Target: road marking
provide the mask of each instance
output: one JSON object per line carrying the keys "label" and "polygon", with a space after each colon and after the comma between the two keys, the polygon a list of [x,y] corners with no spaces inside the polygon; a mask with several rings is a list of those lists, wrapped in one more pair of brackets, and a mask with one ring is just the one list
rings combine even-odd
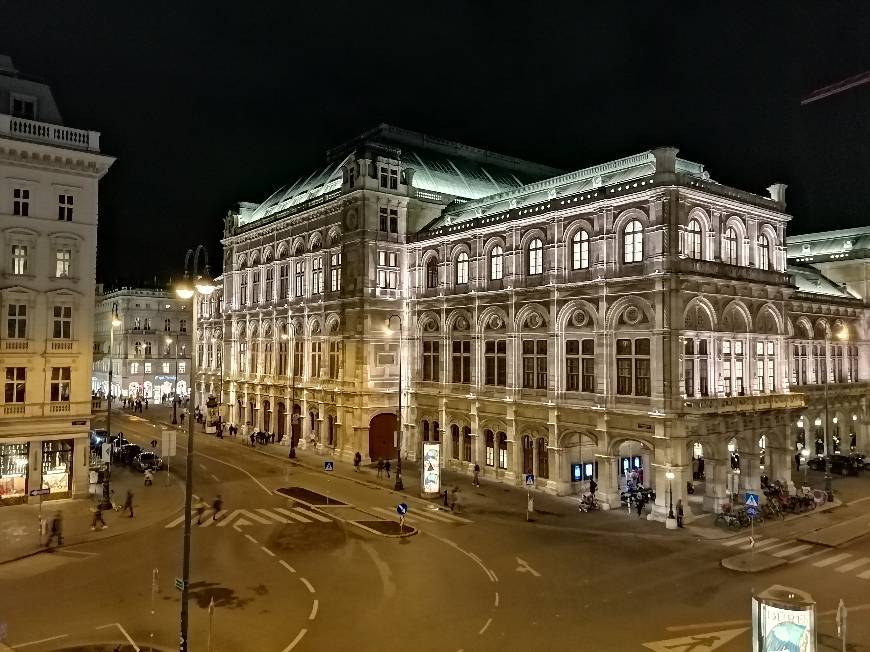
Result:
{"label": "road marking", "polygon": [[835,569],[837,572],[844,573],[851,571],[869,562],[870,562],[870,558],[865,557],[839,567]]}
{"label": "road marking", "polygon": [[204,464],[200,463],[199,466],[201,470],[206,471],[208,470],[206,466]]}
{"label": "road marking", "polygon": [[306,587],[309,591],[309,592],[313,594],[315,593],[315,589],[314,588],[306,578],[302,577],[298,578]]}
{"label": "road marking", "polygon": [[643,643],[643,646],[655,652],[672,652],[676,650],[694,650],[698,652],[707,652],[720,647],[747,631],[750,627],[743,627],[738,629],[725,630],[705,633],[665,640]]}
{"label": "road marking", "polygon": [[259,545],[259,542],[249,534],[245,534],[244,536],[250,541],[255,544]]}
{"label": "road marking", "polygon": [[226,515],[228,513],[227,510],[220,510],[215,516],[213,513],[212,518],[208,519],[203,523],[199,526],[204,528],[212,525],[216,522],[221,521]]}
{"label": "road marking", "polygon": [[492,622],[492,618],[489,618],[484,625],[479,631],[479,635],[482,635],[486,630]]}
{"label": "road marking", "polygon": [[865,579],[870,579],[870,570],[861,573],[857,575],[858,578]]}
{"label": "road marking", "polygon": [[732,546],[744,543],[748,543],[750,539],[749,536],[734,540],[725,541],[720,545],[727,546]]}
{"label": "road marking", "polygon": [[289,521],[283,517],[275,514],[266,509],[261,508],[257,508],[256,512],[257,511],[271,518],[280,523],[288,523]]}
{"label": "road marking", "polygon": [[220,478],[213,474],[211,474],[211,476],[216,482],[221,483]]}
{"label": "road marking", "polygon": [[448,539],[446,539],[430,533],[430,536],[450,546],[475,561],[487,575],[491,582],[497,582],[498,580],[494,573],[484,565],[481,559],[474,554],[463,549],[454,542]]}
{"label": "road marking", "polygon": [[291,518],[301,522],[307,523],[311,523],[312,521],[298,514],[284,508],[276,507],[275,510]]}
{"label": "road marking", "polygon": [[140,648],[136,644],[132,638],[122,626],[120,623],[112,623],[105,625],[96,627],[96,629],[104,629],[112,627],[117,627],[126,639],[130,645],[134,648],[135,652],[140,652]]}
{"label": "road marking", "polygon": [[494,607],[498,608],[497,607],[499,606],[499,593],[497,591],[495,592]]}
{"label": "road marking", "polygon": [[314,620],[316,616],[318,610],[319,602],[317,599],[314,599],[312,605],[312,609],[309,615],[309,620]]}
{"label": "road marking", "polygon": [[38,640],[15,645],[12,648],[13,650],[44,643],[65,638],[69,636],[68,634],[62,634],[55,636],[46,638]]}
{"label": "road marking", "polygon": [[291,566],[285,561],[283,560],[279,560],[279,563],[286,568],[289,572],[294,573],[296,573],[295,569]]}
{"label": "road marking", "polygon": [[848,503],[847,504],[851,506],[852,505],[863,502],[863,501],[870,500],[870,496],[866,496],[859,499],[857,499]]}
{"label": "road marking", "polygon": [[169,523],[164,526],[167,529],[174,527],[181,523],[184,520],[185,516],[183,513],[182,515],[178,517]]}
{"label": "road marking", "polygon": [[253,512],[243,509],[237,509],[220,520],[217,525],[221,527],[225,526],[238,516],[255,521],[262,524],[271,524],[272,522]]}
{"label": "road marking", "polygon": [[264,546],[261,546],[261,549],[269,555],[273,557],[277,556],[270,550]]}
{"label": "road marking", "polygon": [[296,637],[282,652],[289,652],[294,649],[299,642],[300,642],[307,632],[307,629],[302,629]]}
{"label": "road marking", "polygon": [[516,556],[516,561],[519,566],[516,569],[517,572],[524,573],[528,572],[535,577],[541,577],[540,573],[531,568],[527,562],[523,560]]}
{"label": "road marking", "polygon": [[744,550],[752,549],[756,550],[756,551],[769,546],[775,543],[780,539],[772,537],[768,539],[763,539],[760,541],[755,543],[754,546],[751,543],[746,545],[739,547]]}
{"label": "road marking", "polygon": [[827,549],[818,549],[788,561],[789,564],[796,564],[806,560],[814,557],[818,557],[825,554],[830,551]]}
{"label": "road marking", "polygon": [[73,555],[92,556],[97,556],[102,553],[89,552],[69,550],[58,550],[57,552],[61,554]]}
{"label": "road marking", "polygon": [[196,453],[196,455],[206,458],[233,468],[243,473],[264,490],[267,494],[272,495],[274,492],[266,487],[262,482],[245,469],[220,459],[201,453]]}
{"label": "road marking", "polygon": [[307,510],[301,507],[295,507],[294,510],[310,518],[312,518],[318,521],[331,523],[332,521],[324,516],[313,511]]}
{"label": "road marking", "polygon": [[841,553],[814,563],[813,566],[818,567],[826,567],[842,561],[844,561],[853,556],[849,553]]}
{"label": "road marking", "polygon": [[782,558],[811,548],[812,546],[808,544],[803,544],[774,553],[774,556]]}

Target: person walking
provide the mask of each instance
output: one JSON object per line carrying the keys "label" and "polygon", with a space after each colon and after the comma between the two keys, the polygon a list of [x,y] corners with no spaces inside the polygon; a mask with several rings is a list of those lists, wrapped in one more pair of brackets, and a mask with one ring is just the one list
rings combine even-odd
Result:
{"label": "person walking", "polygon": [[184,425],[185,416],[185,412],[182,411],[180,414],[180,424],[183,425]]}
{"label": "person walking", "polygon": [[202,519],[205,510],[207,506],[204,501],[199,501],[196,506],[197,520],[198,525],[202,523]]}
{"label": "person walking", "polygon": [[390,478],[391,463],[389,459],[387,459],[384,464],[384,467],[387,480],[388,479]]}
{"label": "person walking", "polygon": [[103,517],[102,508],[100,507],[100,503],[97,503],[95,507],[91,509],[94,513],[91,526],[91,530],[93,531],[97,529],[97,523],[101,524],[99,529],[104,529],[108,527],[105,522]]}
{"label": "person walking", "polygon": [[213,509],[214,511],[213,516],[213,520],[218,520],[218,515],[222,509],[223,502],[221,494],[218,494],[216,498],[213,503]]}
{"label": "person walking", "polygon": [[378,459],[377,466],[376,464],[377,472],[377,478],[381,478],[383,477],[384,465],[385,467],[384,462],[382,459]]}
{"label": "person walking", "polygon": [[153,485],[153,473],[150,468],[146,468],[144,472],[144,486],[149,486]]}
{"label": "person walking", "polygon": [[462,507],[463,499],[461,490],[458,487],[454,489],[454,510],[457,514],[462,512]]}
{"label": "person walking", "polygon": [[450,492],[449,507],[452,513],[455,509],[457,500],[457,496],[458,488],[454,486]]}
{"label": "person walking", "polygon": [[641,517],[645,503],[644,499],[639,495],[638,495],[636,499],[636,509],[638,517]]}
{"label": "person walking", "polygon": [[63,514],[58,510],[52,520],[48,539],[45,546],[50,549],[52,541],[56,538],[58,546],[63,545]]}
{"label": "person walking", "polygon": [[682,499],[678,499],[676,507],[677,524],[679,528],[683,528],[684,510],[682,502]]}
{"label": "person walking", "polygon": [[256,438],[255,432],[254,434],[253,431],[250,436],[250,438],[251,446],[254,447],[256,446],[255,442]]}
{"label": "person walking", "polygon": [[359,472],[362,459],[361,452],[357,451],[354,456],[353,462],[354,466],[356,472]]}
{"label": "person walking", "polygon": [[472,481],[473,486],[480,487],[479,479],[480,469],[479,464],[475,463],[473,471],[473,483]]}
{"label": "person walking", "polygon": [[122,511],[126,511],[129,510],[129,516],[131,519],[134,515],[133,502],[133,492],[128,489]]}

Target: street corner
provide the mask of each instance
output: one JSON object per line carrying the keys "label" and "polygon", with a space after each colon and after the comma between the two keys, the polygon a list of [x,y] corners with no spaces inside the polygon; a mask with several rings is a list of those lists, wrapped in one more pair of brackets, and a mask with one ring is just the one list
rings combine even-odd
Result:
{"label": "street corner", "polygon": [[773,569],[788,563],[786,559],[762,553],[747,552],[742,554],[736,555],[722,559],[720,563],[722,567],[736,572],[745,573],[757,573]]}
{"label": "street corner", "polygon": [[397,521],[381,520],[360,520],[358,521],[350,521],[350,523],[365,530],[380,536],[392,538],[404,538],[413,536],[418,534],[418,530],[411,526],[405,524],[401,524]]}

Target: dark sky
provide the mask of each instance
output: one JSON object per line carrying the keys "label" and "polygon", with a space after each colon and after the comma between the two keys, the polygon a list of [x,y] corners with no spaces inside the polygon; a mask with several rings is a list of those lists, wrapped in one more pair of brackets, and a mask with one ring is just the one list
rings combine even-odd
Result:
{"label": "dark sky", "polygon": [[870,224],[870,84],[804,107],[799,99],[819,87],[870,69],[870,6],[865,2],[579,2],[307,2],[124,2],[0,0],[0,51],[12,56],[19,70],[50,81],[68,125],[102,131],[102,150],[119,158],[102,183],[97,280],[113,285],[179,274],[185,249],[202,241],[217,255],[223,216],[236,200],[262,201],[272,190],[321,164],[327,148],[383,121],[570,170],[665,144],[677,145],[684,157],[704,163],[717,181],[760,193],[775,180],[787,183],[792,233]]}

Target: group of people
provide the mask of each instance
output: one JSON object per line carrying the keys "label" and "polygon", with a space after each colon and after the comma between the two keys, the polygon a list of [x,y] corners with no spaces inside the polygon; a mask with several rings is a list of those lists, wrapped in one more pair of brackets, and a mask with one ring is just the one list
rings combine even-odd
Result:
{"label": "group of people", "polygon": [[[249,437],[252,447],[255,447],[258,443],[261,445],[276,443],[276,436],[275,432],[269,433],[261,431],[251,432]],[[283,437],[279,435],[277,439],[278,444]]]}
{"label": "group of people", "polygon": [[148,398],[143,399],[138,397],[124,397],[122,401],[123,408],[127,409],[128,408],[134,412],[143,413],[143,408],[147,410],[148,406]]}
{"label": "group of people", "polygon": [[376,465],[377,473],[377,478],[383,478],[385,473],[386,478],[390,478],[391,466],[391,462],[388,458],[387,460],[379,459]]}

